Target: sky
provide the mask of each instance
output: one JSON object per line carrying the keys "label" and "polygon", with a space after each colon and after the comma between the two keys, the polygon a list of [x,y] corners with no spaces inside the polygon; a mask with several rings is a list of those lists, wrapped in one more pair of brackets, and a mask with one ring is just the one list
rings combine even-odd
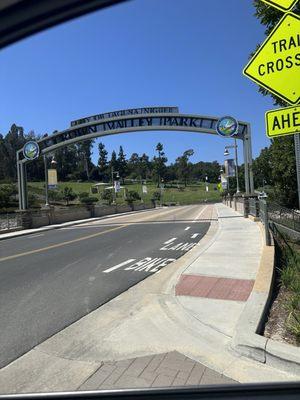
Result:
{"label": "sky", "polygon": [[[270,143],[265,134],[264,113],[274,107],[271,98],[262,96],[258,91],[258,86],[241,74],[251,52],[265,39],[264,28],[254,16],[255,10],[251,0],[132,0],[127,2],[78,18],[27,38],[0,51],[0,133],[6,135],[12,123],[23,126],[26,133],[33,129],[38,135],[68,128],[71,120],[95,114],[130,108],[149,106],[178,106],[181,113],[217,116],[231,115],[239,120],[251,123],[253,150],[253,157],[258,156],[261,149]],[[152,158],[158,141],[163,144],[168,161],[172,162],[187,149],[195,149],[191,161],[224,161],[224,146],[231,144],[231,139],[198,133],[165,131],[121,134],[100,138],[110,152],[122,145],[128,158],[134,152],[141,154],[145,152]],[[100,139],[96,139],[92,161],[97,162],[98,155],[97,148]],[[239,149],[239,163],[243,162],[241,143]]]}

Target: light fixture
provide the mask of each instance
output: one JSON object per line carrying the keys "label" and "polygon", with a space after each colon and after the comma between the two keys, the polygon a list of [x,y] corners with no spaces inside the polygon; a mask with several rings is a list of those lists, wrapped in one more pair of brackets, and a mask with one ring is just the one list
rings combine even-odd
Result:
{"label": "light fixture", "polygon": [[224,152],[224,156],[228,156],[230,154],[227,148],[225,148]]}

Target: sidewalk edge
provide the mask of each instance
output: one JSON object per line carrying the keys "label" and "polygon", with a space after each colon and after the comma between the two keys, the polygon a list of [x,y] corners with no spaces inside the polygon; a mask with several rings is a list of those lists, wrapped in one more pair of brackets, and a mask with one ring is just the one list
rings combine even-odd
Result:
{"label": "sidewalk edge", "polygon": [[231,341],[231,349],[235,352],[247,357],[281,370],[298,374],[300,375],[300,349],[292,345],[269,339],[260,334],[269,309],[274,281],[274,272],[275,250],[274,246],[266,246],[264,242],[263,228],[262,224],[258,222],[261,232],[263,244],[263,248],[260,265],[252,292],[238,321],[236,332]]}

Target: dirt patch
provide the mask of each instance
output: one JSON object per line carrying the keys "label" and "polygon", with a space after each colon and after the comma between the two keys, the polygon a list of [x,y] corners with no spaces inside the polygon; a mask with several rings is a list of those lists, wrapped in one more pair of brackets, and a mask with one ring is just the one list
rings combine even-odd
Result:
{"label": "dirt patch", "polygon": [[268,319],[265,325],[264,334],[265,337],[281,342],[291,344],[299,347],[300,344],[292,333],[290,333],[286,327],[286,322],[288,315],[288,311],[285,305],[292,293],[283,287],[281,287],[278,292],[272,304],[269,314]]}

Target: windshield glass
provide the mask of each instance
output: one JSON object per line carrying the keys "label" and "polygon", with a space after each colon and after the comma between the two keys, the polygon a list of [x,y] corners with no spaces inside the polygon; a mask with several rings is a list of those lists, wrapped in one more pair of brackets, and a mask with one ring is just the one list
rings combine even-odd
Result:
{"label": "windshield glass", "polygon": [[260,1],[135,0],[123,2],[61,24],[2,49],[0,55],[1,118],[0,129],[0,394],[78,391],[110,389],[201,386],[205,385],[300,381],[300,97],[300,5],[294,1]]}

